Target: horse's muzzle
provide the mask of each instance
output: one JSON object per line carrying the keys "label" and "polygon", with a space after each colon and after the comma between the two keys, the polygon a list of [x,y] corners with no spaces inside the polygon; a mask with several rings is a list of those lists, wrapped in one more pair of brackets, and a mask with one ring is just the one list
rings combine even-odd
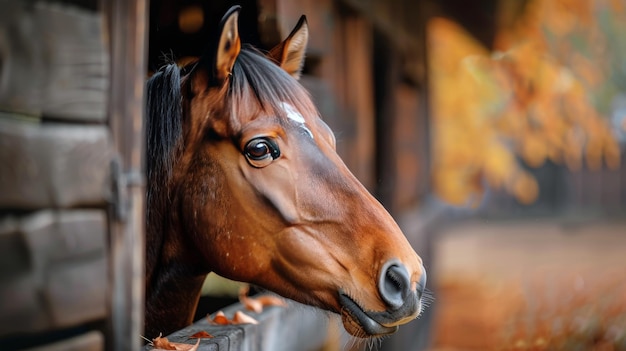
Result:
{"label": "horse's muzzle", "polygon": [[[421,299],[424,292],[426,281],[426,273],[422,266],[422,274],[419,280],[413,284],[410,280],[410,276],[405,266],[399,260],[390,260],[382,266],[378,282],[378,288],[381,299],[389,307],[384,311],[368,311],[364,309],[354,300],[340,291],[339,298],[342,308],[342,317],[344,324],[348,323],[367,334],[366,336],[375,336],[391,334],[397,330],[399,325],[407,323],[417,317],[421,311],[422,307]],[[346,324],[346,328],[350,333],[350,329]]]}

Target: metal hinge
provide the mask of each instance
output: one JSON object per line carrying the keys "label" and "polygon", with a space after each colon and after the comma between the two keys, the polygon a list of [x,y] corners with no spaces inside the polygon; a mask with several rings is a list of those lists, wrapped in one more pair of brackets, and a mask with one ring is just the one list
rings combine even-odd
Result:
{"label": "metal hinge", "polygon": [[124,173],[122,162],[119,156],[115,156],[111,161],[111,169],[112,191],[111,203],[113,208],[113,212],[116,220],[123,222],[127,221],[131,206],[131,196],[129,196],[129,189],[132,187],[143,187],[145,184],[144,176],[140,171],[132,170]]}
{"label": "metal hinge", "polygon": [[130,208],[130,199],[128,195],[128,187],[127,178],[123,171],[123,168],[121,160],[118,156],[115,156],[111,161],[112,196],[111,201],[114,216],[117,221],[126,222]]}

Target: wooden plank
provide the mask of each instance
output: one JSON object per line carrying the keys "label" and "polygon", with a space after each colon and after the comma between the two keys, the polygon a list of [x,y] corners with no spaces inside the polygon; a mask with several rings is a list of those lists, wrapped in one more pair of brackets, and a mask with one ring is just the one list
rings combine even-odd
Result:
{"label": "wooden plank", "polygon": [[106,239],[107,231],[106,214],[104,210],[88,209],[75,210],[47,210],[36,212],[35,214],[20,218],[19,230],[28,250],[27,256],[34,267],[46,267],[68,261],[91,256],[105,256],[107,244]]}
{"label": "wooden plank", "polygon": [[[199,331],[205,331],[214,336],[214,338],[202,339],[198,351],[247,351],[264,350],[281,351],[304,350],[321,350],[326,340],[326,336],[328,332],[329,318],[323,313],[303,310],[301,305],[291,301],[288,307],[266,307],[262,313],[258,314],[248,311],[239,303],[226,307],[223,311],[228,318],[232,318],[236,311],[241,311],[256,319],[259,323],[255,325],[251,324],[231,325],[227,326],[209,324],[207,317],[166,337],[171,341],[191,344],[197,340],[188,337]],[[153,347],[145,346],[143,351],[149,351]]]}
{"label": "wooden plank", "polygon": [[105,126],[72,125],[51,123],[43,124],[33,123],[18,119],[0,118],[0,164],[6,165],[0,168],[0,209],[10,209],[31,210],[49,207],[66,207],[102,205],[106,204],[109,178],[108,166],[112,153],[109,133]]}
{"label": "wooden plank", "polygon": [[86,322],[104,319],[107,313],[106,303],[108,290],[107,285],[108,269],[106,256],[102,256],[82,260],[78,262],[74,261],[69,265],[54,265],[49,271],[42,290],[46,310],[54,327],[67,327],[79,325]]}
{"label": "wooden plank", "polygon": [[0,16],[0,56],[0,109],[4,110],[73,121],[101,122],[105,120],[108,83],[108,57],[105,50],[101,16],[97,13],[69,6],[42,2],[29,6],[27,1],[5,1],[1,2],[3,10]]}
{"label": "wooden plank", "polygon": [[143,334],[144,294],[144,238],[145,234],[144,215],[144,202],[145,190],[142,163],[144,148],[143,113],[145,104],[144,97],[145,75],[146,74],[148,5],[146,0],[113,0],[106,3],[107,22],[111,41],[111,57],[110,124],[115,146],[119,153],[118,161],[114,165],[114,200],[110,220],[111,275],[109,308],[111,313],[109,322],[110,334],[106,339],[111,341],[107,346],[112,350],[120,351],[127,350],[136,351],[142,347],[138,336]]}
{"label": "wooden plank", "polygon": [[106,314],[107,273],[106,252],[106,235],[107,231],[106,214],[104,210],[44,210],[25,216],[6,216],[0,219],[0,337],[16,333],[35,332],[74,326],[97,319],[103,319]]}

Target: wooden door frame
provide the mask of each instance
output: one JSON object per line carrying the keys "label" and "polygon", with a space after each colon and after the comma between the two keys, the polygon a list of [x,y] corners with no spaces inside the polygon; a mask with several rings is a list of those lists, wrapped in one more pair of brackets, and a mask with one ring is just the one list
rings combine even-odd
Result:
{"label": "wooden door frame", "polygon": [[114,144],[118,154],[112,163],[112,199],[109,214],[110,242],[110,271],[109,332],[107,343],[107,350],[140,350],[142,345],[140,337],[143,333],[144,299],[145,204],[144,149],[144,93],[147,52],[148,0],[112,0],[104,3],[103,8],[107,21],[110,41],[111,73],[109,101],[109,124]]}

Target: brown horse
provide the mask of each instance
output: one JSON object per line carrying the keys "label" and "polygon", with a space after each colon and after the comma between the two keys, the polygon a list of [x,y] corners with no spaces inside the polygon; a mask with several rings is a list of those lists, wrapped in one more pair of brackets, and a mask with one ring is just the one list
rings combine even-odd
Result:
{"label": "brown horse", "polygon": [[307,92],[298,82],[308,36],[304,15],[289,37],[266,55],[240,44],[237,21],[239,8],[235,6],[223,18],[219,35],[207,54],[182,69],[173,64],[163,68],[148,81],[147,165],[148,185],[146,296],[146,335],[169,334],[191,323],[205,276],[212,271],[231,279],[252,283],[302,303],[339,313],[347,331],[355,336],[368,337],[393,333],[401,325],[414,319],[421,312],[426,275],[422,262],[390,215],[351,173],[335,151],[335,139],[330,129],[321,119]]}

